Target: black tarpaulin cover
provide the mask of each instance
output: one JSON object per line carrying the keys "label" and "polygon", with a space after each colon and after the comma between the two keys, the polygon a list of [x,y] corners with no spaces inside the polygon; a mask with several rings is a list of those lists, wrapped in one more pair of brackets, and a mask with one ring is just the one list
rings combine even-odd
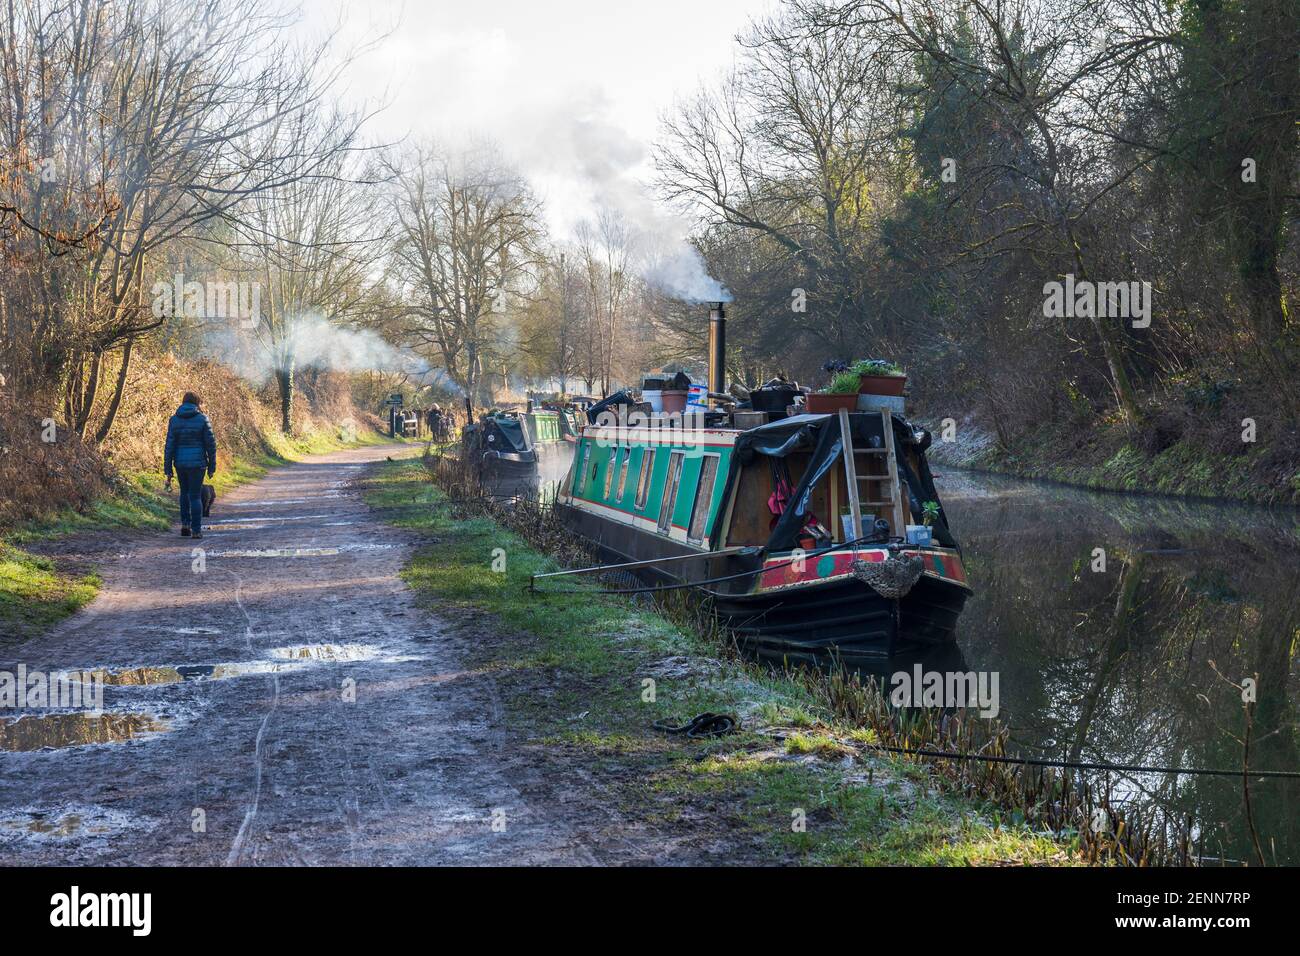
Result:
{"label": "black tarpaulin cover", "polygon": [[[810,453],[809,463],[768,541],[767,548],[773,551],[791,550],[795,546],[798,535],[806,523],[812,493],[822,479],[842,458],[843,442],[838,415],[826,414],[801,414],[766,424],[747,431],[738,437],[736,444],[738,459],[744,465],[756,455],[783,458],[793,453]],[[913,522],[921,524],[924,502],[938,499],[924,454],[930,443],[929,432],[913,426],[900,416],[894,415],[892,419],[900,478],[906,491]],[[880,447],[883,439],[878,415],[850,415],[853,442],[856,448]],[[948,529],[946,517],[940,505],[940,514],[932,529],[937,543],[949,547],[958,546]],[[920,475],[913,470],[903,453],[903,446],[915,446],[920,464]],[[895,533],[901,537],[904,529],[895,529]]]}
{"label": "black tarpaulin cover", "polygon": [[587,411],[587,417],[590,424],[599,424],[599,419],[602,412],[611,409],[617,412],[617,406],[622,405],[631,406],[637,404],[625,390],[621,390],[614,394],[597,402],[589,407]]}
{"label": "black tarpaulin cover", "polygon": [[[509,443],[511,451],[518,453],[528,452],[530,446],[523,430],[521,420],[502,416],[488,418],[489,423],[494,426],[500,435]],[[496,449],[501,452],[506,449]]]}

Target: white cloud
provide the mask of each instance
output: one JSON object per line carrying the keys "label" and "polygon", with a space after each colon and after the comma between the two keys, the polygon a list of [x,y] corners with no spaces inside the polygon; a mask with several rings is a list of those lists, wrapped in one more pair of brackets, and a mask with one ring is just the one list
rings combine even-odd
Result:
{"label": "white cloud", "polygon": [[342,43],[359,43],[398,24],[391,35],[353,64],[348,71],[350,95],[392,103],[374,123],[375,135],[387,139],[429,134],[454,143],[490,136],[526,174],[546,201],[550,225],[562,235],[602,201],[624,208],[635,222],[644,220],[649,200],[640,185],[649,178],[649,149],[661,115],[680,96],[715,77],[733,63],[735,35],[774,5],[773,0],[660,0],[650,3],[609,0],[454,0],[402,4],[396,0],[370,0],[362,8],[348,0],[307,0],[305,29],[318,31],[341,19],[345,25]]}

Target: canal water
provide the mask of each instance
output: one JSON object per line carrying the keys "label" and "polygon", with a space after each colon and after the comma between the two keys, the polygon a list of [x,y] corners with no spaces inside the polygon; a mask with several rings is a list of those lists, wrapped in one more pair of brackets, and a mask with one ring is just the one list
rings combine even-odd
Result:
{"label": "canal water", "polygon": [[[1241,769],[1248,727],[1241,684],[1255,680],[1249,763],[1251,769],[1300,770],[1300,735],[1297,728],[1297,629],[1300,625],[1300,513],[1157,497],[1100,493],[938,467],[937,488],[959,540],[974,593],[960,622],[958,649],[965,669],[998,673],[1001,718],[1021,754],[1063,759],[1178,768]],[[1124,798],[1167,811],[1173,819],[1193,818],[1203,855],[1257,863],[1240,778],[1146,773],[1112,777]],[[1300,780],[1253,779],[1248,789],[1256,836],[1268,863],[1300,864]]]}

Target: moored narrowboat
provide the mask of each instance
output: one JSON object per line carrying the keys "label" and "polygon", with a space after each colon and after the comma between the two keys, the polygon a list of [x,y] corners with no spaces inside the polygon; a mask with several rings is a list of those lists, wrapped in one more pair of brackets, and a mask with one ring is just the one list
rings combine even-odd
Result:
{"label": "moored narrowboat", "polygon": [[513,413],[491,412],[462,429],[462,449],[466,458],[489,477],[526,477],[536,470],[538,456],[520,415]]}
{"label": "moored narrowboat", "polygon": [[765,657],[792,661],[890,654],[906,642],[936,643],[954,640],[957,620],[970,593],[958,543],[949,528],[925,456],[931,436],[888,409],[789,416],[748,428],[735,427],[734,416],[710,411],[707,426],[700,416],[627,415],[626,408],[582,428],[573,463],[555,501],[558,516],[567,527],[593,545],[603,558],[652,583],[691,586],[710,596],[716,614],[744,649]]}

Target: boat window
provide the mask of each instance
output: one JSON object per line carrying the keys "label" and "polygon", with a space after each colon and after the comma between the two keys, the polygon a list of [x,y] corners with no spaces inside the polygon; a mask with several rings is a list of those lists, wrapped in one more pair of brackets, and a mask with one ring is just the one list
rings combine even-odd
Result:
{"label": "boat window", "polygon": [[644,510],[647,503],[653,472],[656,450],[652,448],[643,449],[640,473],[635,502],[635,510]]}
{"label": "boat window", "polygon": [[611,489],[613,484],[613,480],[616,466],[616,461],[619,451],[617,447],[610,448],[606,469],[603,494],[603,498],[609,499]]}
{"label": "boat window", "polygon": [[625,448],[622,455],[619,471],[619,477],[615,501],[621,502],[625,493],[626,486],[631,455],[631,448]]}
{"label": "boat window", "polygon": [[676,500],[684,456],[684,452],[671,452],[664,490],[659,512],[657,530],[661,533],[668,533],[670,529],[672,516]]}
{"label": "boat window", "polygon": [[574,494],[585,494],[588,484],[588,478],[586,469],[590,456],[591,442],[583,442],[581,458],[579,466],[576,472]]}
{"label": "boat window", "polygon": [[688,538],[698,542],[703,539],[708,521],[719,459],[717,455],[705,455],[701,462],[701,469],[696,491],[688,533]]}

